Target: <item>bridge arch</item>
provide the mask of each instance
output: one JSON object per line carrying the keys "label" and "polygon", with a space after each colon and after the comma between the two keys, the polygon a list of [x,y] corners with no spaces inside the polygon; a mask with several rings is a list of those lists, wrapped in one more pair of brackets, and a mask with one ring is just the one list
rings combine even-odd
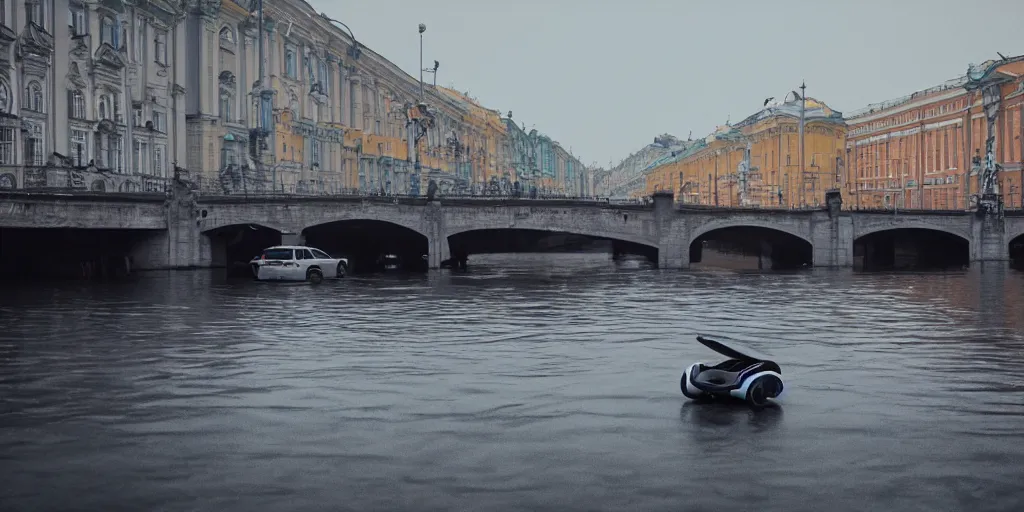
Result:
{"label": "bridge arch", "polygon": [[935,231],[950,234],[969,242],[972,237],[970,233],[964,230],[937,223],[909,219],[881,224],[876,224],[860,227],[855,225],[853,236],[854,241],[869,235],[886,231],[909,230]]}
{"label": "bridge arch", "polygon": [[729,264],[754,264],[755,260],[749,258],[756,257],[757,269],[777,269],[811,267],[814,263],[814,249],[808,227],[800,224],[795,225],[781,221],[776,222],[758,218],[740,218],[716,220],[698,225],[691,232],[686,248],[689,252],[689,260],[691,264],[705,262],[705,248],[724,260],[728,260],[740,257],[751,261],[734,262]]}
{"label": "bridge arch", "polygon": [[610,246],[613,258],[626,254],[633,254],[645,257],[654,264],[658,263],[660,246],[653,237],[642,234],[614,231],[586,225],[566,226],[525,224],[521,225],[502,225],[493,223],[450,230],[445,235],[446,244],[442,244],[441,263],[446,265],[450,263],[454,266],[465,263],[468,255],[493,252],[571,252],[589,247],[594,243],[603,243]]}
{"label": "bridge arch", "polygon": [[274,226],[268,226],[261,223],[239,223],[219,225],[215,227],[203,226],[201,233],[204,242],[209,244],[210,267],[228,268],[229,274],[243,276],[251,275],[248,264],[252,258],[260,254],[264,248],[280,244],[282,240],[282,228]]}
{"label": "bridge arch", "polygon": [[794,227],[783,221],[775,222],[767,221],[760,219],[741,219],[717,220],[702,224],[691,232],[690,238],[688,242],[691,244],[699,238],[704,235],[714,231],[730,228],[755,228],[784,233],[799,239],[809,244],[813,243],[810,236],[809,229],[805,228]]}
{"label": "bridge arch", "polygon": [[326,220],[304,227],[301,231],[301,239],[307,244],[316,247],[333,255],[348,258],[350,272],[360,273],[397,269],[409,271],[422,271],[427,269],[433,249],[429,233],[418,223],[400,217],[381,215],[348,215],[341,218]]}
{"label": "bridge arch", "polygon": [[1007,235],[1008,253],[1008,257],[1010,261],[1010,265],[1014,268],[1020,270],[1024,270],[1024,225],[1019,228],[1011,230]]}
{"label": "bridge arch", "polygon": [[971,234],[963,229],[937,223],[912,219],[894,221],[889,217],[885,223],[876,223],[859,227],[855,225],[853,232],[853,265],[855,270],[920,270],[964,268],[970,264],[974,249]]}

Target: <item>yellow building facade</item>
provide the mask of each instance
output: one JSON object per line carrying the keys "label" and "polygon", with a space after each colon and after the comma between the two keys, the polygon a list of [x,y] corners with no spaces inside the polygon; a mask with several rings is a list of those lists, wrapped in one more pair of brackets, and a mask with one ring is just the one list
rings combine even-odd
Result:
{"label": "yellow building facade", "polygon": [[794,208],[823,206],[826,191],[837,188],[845,167],[844,153],[846,129],[841,113],[812,98],[806,98],[804,106],[804,159],[802,172],[800,157],[800,99],[771,105],[735,125],[721,126],[704,139],[684,142],[682,148],[675,150],[650,164],[645,172],[645,195],[660,191],[672,191],[679,203],[729,207]]}

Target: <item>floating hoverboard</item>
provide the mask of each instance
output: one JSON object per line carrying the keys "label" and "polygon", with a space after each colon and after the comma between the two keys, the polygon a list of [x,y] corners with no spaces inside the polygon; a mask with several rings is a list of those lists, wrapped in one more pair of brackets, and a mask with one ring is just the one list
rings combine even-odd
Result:
{"label": "floating hoverboard", "polygon": [[712,366],[701,363],[695,363],[689,366],[681,379],[681,391],[686,397],[694,400],[708,398],[730,397],[746,401],[756,407],[762,407],[781,394],[784,388],[780,367],[774,362],[749,349],[726,345],[722,342],[698,336],[698,342],[730,359]]}

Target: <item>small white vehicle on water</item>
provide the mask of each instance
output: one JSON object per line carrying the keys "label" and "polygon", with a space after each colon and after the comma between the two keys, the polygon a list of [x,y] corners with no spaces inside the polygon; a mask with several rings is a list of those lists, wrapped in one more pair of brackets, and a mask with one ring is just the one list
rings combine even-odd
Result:
{"label": "small white vehicle on water", "polygon": [[275,246],[264,249],[261,255],[254,258],[249,262],[255,278],[260,281],[308,281],[315,284],[322,282],[326,278],[344,278],[347,271],[349,261],[345,258],[336,258],[319,249],[306,246]]}

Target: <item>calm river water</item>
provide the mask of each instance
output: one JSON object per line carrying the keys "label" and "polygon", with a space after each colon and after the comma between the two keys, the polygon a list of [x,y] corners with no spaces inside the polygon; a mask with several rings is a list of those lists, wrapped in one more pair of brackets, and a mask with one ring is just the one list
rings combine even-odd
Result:
{"label": "calm river water", "polygon": [[[346,279],[315,286],[229,281],[211,272],[157,273],[118,284],[51,284],[3,290],[0,300],[0,510],[310,511],[315,510],[924,510],[1024,511],[1024,274],[992,268],[942,274],[867,274],[822,270],[785,274],[726,271],[666,271],[618,267],[600,255],[564,257],[552,268],[544,258],[524,255],[477,262],[464,274]],[[782,364],[788,387],[780,407],[755,413],[745,407],[690,403],[679,393],[679,375],[690,362],[721,358],[693,341],[696,333],[732,337],[771,354]]]}

